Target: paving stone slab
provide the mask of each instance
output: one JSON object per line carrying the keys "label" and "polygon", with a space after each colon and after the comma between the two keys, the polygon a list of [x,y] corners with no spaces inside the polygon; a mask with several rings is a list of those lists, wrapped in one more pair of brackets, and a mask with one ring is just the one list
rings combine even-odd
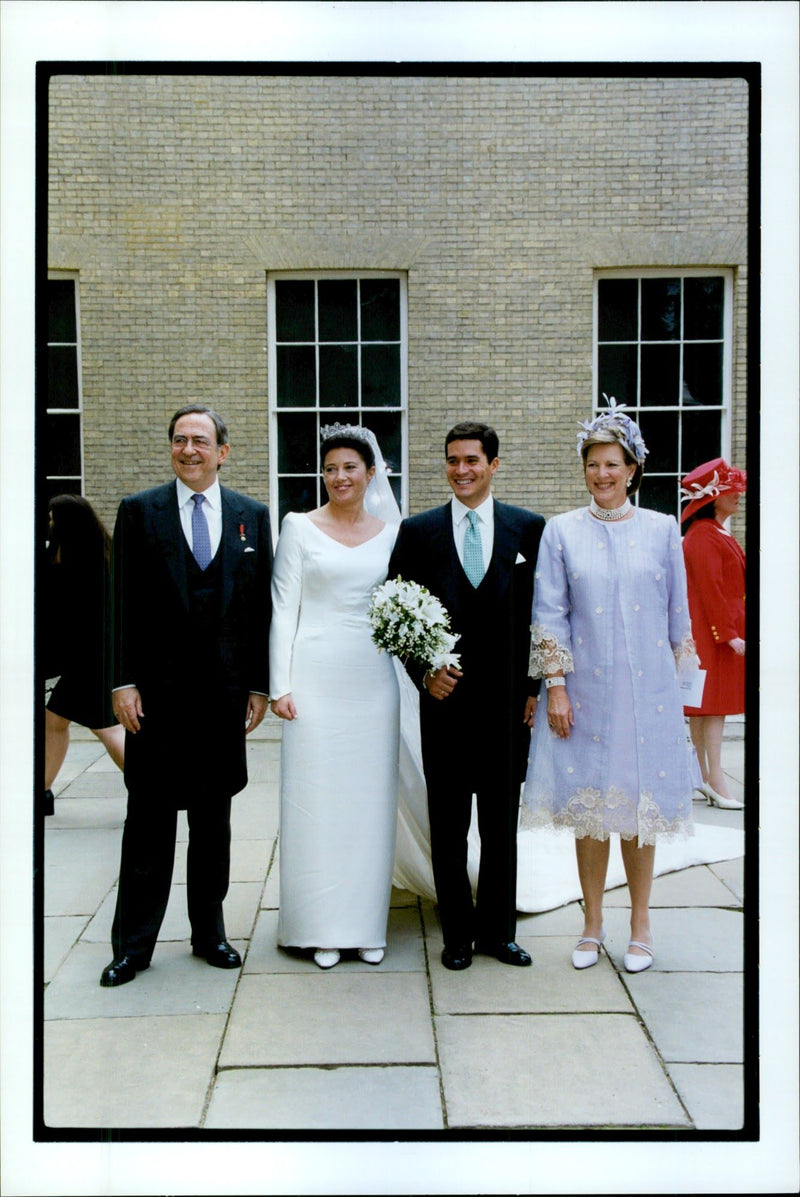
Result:
{"label": "paving stone slab", "polygon": [[[648,972],[690,971],[707,972],[740,972],[743,965],[743,915],[738,909],[696,908],[655,908],[651,910],[651,928],[655,953],[654,962]],[[605,946],[617,968],[621,970],[630,935],[630,920],[628,909],[605,908],[604,920],[607,936]]]}
{"label": "paving stone slab", "polygon": [[231,840],[231,882],[256,882],[263,888],[275,846],[275,837],[264,840]]}
{"label": "paving stone slab", "polygon": [[115,881],[118,872],[120,834],[112,829],[91,829],[83,831],[64,830],[45,833],[45,850],[44,915],[93,915]]}
{"label": "paving stone slab", "polygon": [[261,840],[273,838],[277,835],[278,823],[278,807],[276,795],[269,793],[270,788],[266,785],[250,783],[245,790],[234,796],[231,806],[231,829],[233,838],[243,840],[252,839]]}
{"label": "paving stone slab", "polygon": [[668,1062],[689,1063],[741,1063],[743,1059],[743,981],[741,973],[659,973],[651,969],[636,975],[622,974],[625,984],[663,1059]]}
{"label": "paving stone slab", "polygon": [[[704,802],[694,801],[693,806],[693,816],[696,823],[729,828],[743,829],[744,825],[743,810],[722,809],[714,806],[709,806]],[[731,780],[730,785],[732,795],[741,801],[741,795],[737,793],[737,784]]]}
{"label": "paving stone slab", "polygon": [[62,797],[71,799],[80,798],[110,798],[125,799],[127,793],[122,772],[115,768],[114,772],[86,770],[77,775],[69,785]]}
{"label": "paving stone slab", "polygon": [[44,1118],[49,1127],[122,1128],[199,1127],[206,1098],[213,1079],[215,1062],[225,1023],[224,1015],[194,1014],[178,1018],[141,1017],[50,1022],[44,1028]]}
{"label": "paving stone slab", "polygon": [[[201,959],[192,955],[189,943],[159,943],[149,969],[138,974],[133,981],[115,988],[102,988],[99,984],[101,972],[111,959],[110,945],[81,942],[71,951],[45,990],[45,1020],[77,1020],[97,1018],[128,1018],[145,1014],[178,1015],[205,1013],[228,1013],[241,970],[213,968]],[[246,945],[234,941],[234,945],[242,953]]]}
{"label": "paving stone slab", "polygon": [[368,1067],[238,1069],[224,1071],[218,1074],[204,1125],[205,1129],[299,1129],[327,1131],[380,1130],[442,1130],[443,1122],[438,1070],[434,1067],[374,1066]]}
{"label": "paving stone slab", "polygon": [[611,1012],[632,1012],[631,1002],[608,958],[602,952],[597,964],[588,970],[575,970],[570,961],[576,939],[549,936],[536,938],[518,938],[518,943],[533,955],[533,966],[523,968],[505,965],[488,956],[474,955],[472,966],[462,971],[447,970],[440,962],[441,941],[431,941],[430,976],[435,1013],[440,1014],[483,1014],[602,1011]]}
{"label": "paving stone slab", "polygon": [[372,967],[368,973],[340,965],[328,972],[317,969],[311,975],[243,975],[235,997],[220,1059],[220,1067],[386,1063],[435,1063],[435,1053],[426,980],[423,974],[382,972]]}
{"label": "paving stone slab", "polygon": [[517,912],[517,935],[521,937],[540,936],[573,936],[577,940],[583,928],[583,913],[581,903],[574,901],[549,911],[532,914]]}
{"label": "paving stone slab", "polygon": [[742,1128],[744,1119],[744,1080],[742,1066],[730,1064],[670,1064],[669,1074],[697,1130],[738,1130]]}
{"label": "paving stone slab", "polygon": [[[409,971],[425,972],[425,954],[418,912],[412,906],[390,909],[387,936],[387,946],[384,958],[380,965],[369,965],[359,960],[358,956],[343,958],[339,966],[351,970],[388,972]],[[318,970],[313,961],[313,951],[299,952],[280,949],[277,944],[278,911],[262,909],[259,913],[245,965],[245,973],[285,973],[306,974]]]}
{"label": "paving stone slab", "polygon": [[100,756],[88,767],[87,772],[92,773],[100,773],[117,774],[122,778],[122,772],[118,767],[109,754],[104,750]]}
{"label": "paving stone slab", "polygon": [[121,831],[125,818],[127,801],[125,796],[97,797],[93,798],[62,796],[56,795],[53,815],[46,818],[46,839],[52,837],[55,832],[70,831],[87,831],[91,829],[117,829],[118,845],[121,840]]}
{"label": "paving stone slab", "polygon": [[44,922],[43,951],[43,967],[45,984],[50,981],[69,952],[77,942],[88,922],[88,916],[63,916],[45,917]]}
{"label": "paving stone slab", "polygon": [[266,909],[272,909],[277,910],[279,906],[280,896],[279,861],[279,843],[272,857],[261,899],[261,908]]}
{"label": "paving stone slab", "polygon": [[249,740],[247,744],[247,763],[249,783],[271,783],[277,785],[279,781],[280,771],[280,743],[273,741],[264,741],[254,742]]}
{"label": "paving stone slab", "polygon": [[[733,893],[711,870],[708,865],[699,865],[656,877],[653,882],[651,897],[651,909],[658,907],[737,907],[741,905]],[[619,906],[630,909],[630,897],[627,885],[607,892],[604,899],[604,907]]]}
{"label": "paving stone slab", "polygon": [[690,1123],[642,1027],[633,1015],[613,1014],[474,1016],[446,1015],[435,1018],[445,1103],[448,1128],[512,1127],[688,1127]]}
{"label": "paving stone slab", "polygon": [[73,780],[86,770],[101,756],[106,755],[104,747],[93,737],[88,740],[81,740],[72,733],[66,757],[52,787],[53,791],[56,796],[69,786]]}
{"label": "paving stone slab", "polygon": [[740,904],[744,902],[744,858],[734,860],[717,862],[709,866],[714,873],[731,891]]}

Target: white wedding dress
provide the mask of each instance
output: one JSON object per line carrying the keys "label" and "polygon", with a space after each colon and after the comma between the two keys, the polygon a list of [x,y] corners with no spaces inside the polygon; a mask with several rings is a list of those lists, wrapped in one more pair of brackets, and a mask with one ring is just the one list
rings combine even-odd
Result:
{"label": "white wedding dress", "polygon": [[284,723],[281,748],[279,945],[318,948],[373,948],[385,946],[395,844],[399,725],[399,697],[394,661],[372,644],[367,612],[371,591],[384,580],[397,529],[388,523],[374,538],[356,547],[347,547],[329,537],[304,514],[289,513],[284,519],[273,568],[273,613],[270,646],[270,690],[275,697],[291,692],[298,718]]}

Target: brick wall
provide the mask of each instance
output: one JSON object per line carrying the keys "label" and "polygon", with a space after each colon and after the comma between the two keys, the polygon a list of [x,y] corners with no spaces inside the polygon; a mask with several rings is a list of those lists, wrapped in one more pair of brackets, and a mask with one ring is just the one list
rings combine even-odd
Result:
{"label": "brick wall", "polygon": [[489,419],[501,434],[497,495],[550,514],[584,500],[574,432],[592,406],[592,277],[600,267],[727,266],[735,269],[732,460],[744,465],[746,381],[747,86],[742,79],[153,76],[61,76],[50,85],[49,266],[80,272],[86,494],[110,522],[120,496],[170,477],[166,429],[172,410],[191,399],[215,404],[229,423],[233,450],[222,476],[227,483],[265,500],[269,492],[265,271],[272,269],[374,268],[409,271],[409,422],[411,510],[416,511],[444,499],[442,436],[452,421],[467,417]]}

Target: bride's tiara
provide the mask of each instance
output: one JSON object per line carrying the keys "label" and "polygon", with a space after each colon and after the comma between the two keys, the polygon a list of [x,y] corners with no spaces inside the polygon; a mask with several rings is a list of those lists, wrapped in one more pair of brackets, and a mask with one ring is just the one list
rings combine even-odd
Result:
{"label": "bride's tiara", "polygon": [[370,444],[372,436],[371,431],[360,425],[347,425],[337,422],[331,425],[322,426],[320,429],[320,438],[322,442],[326,441],[335,437],[349,437],[363,441]]}

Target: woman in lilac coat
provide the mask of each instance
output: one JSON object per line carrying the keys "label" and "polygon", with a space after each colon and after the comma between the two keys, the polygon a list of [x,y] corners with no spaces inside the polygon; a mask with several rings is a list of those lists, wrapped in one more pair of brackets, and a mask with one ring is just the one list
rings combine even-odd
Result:
{"label": "woman in lilac coat", "polygon": [[577,864],[585,906],[585,928],[571,959],[577,969],[595,964],[603,938],[602,905],[612,832],[618,834],[631,900],[631,939],[623,961],[628,972],[640,972],[653,962],[649,907],[656,838],[690,834],[693,784],[677,671],[679,662],[697,664],[691,634],[680,533],[674,517],[631,505],[630,498],[640,483],[646,450],[637,425],[610,399],[609,409],[583,428],[578,440],[591,505],[551,518],[542,537],[534,585],[531,675],[545,678],[547,709],[536,712],[524,798],[526,822],[571,830],[576,838]]}

